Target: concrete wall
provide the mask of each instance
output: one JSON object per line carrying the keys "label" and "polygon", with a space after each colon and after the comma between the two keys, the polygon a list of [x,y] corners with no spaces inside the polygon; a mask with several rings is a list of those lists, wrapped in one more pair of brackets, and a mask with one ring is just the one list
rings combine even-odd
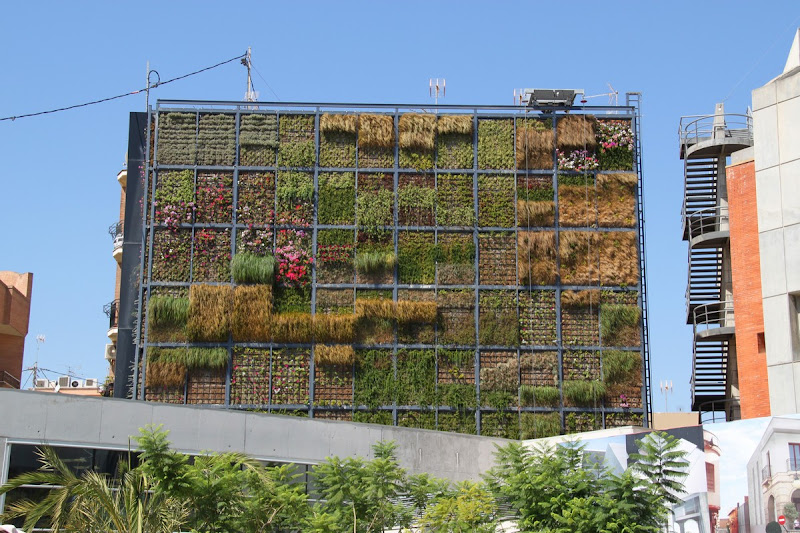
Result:
{"label": "concrete wall", "polygon": [[[33,273],[19,273],[7,271],[0,271],[0,387],[5,386],[19,387],[19,382],[21,378],[25,336],[28,331],[33,279]],[[12,379],[6,381],[4,371],[11,375]]]}
{"label": "concrete wall", "polygon": [[742,419],[770,416],[770,403],[764,343],[764,322],[763,318],[757,205],[756,200],[756,181],[753,149],[749,148],[732,154],[732,164],[728,166],[725,173],[729,195],[729,220],[731,268],[736,330],[735,347],[741,415]]}
{"label": "concrete wall", "polygon": [[294,417],[106,398],[91,398],[12,390],[0,390],[0,412],[4,414],[0,430],[0,458],[5,457],[5,444],[2,440],[74,445],[92,448],[98,446],[128,449],[131,436],[138,435],[138,429],[148,424],[161,424],[170,431],[169,437],[174,449],[187,453],[200,453],[207,450],[221,452],[243,452],[257,459],[308,464],[317,464],[330,455],[372,457],[371,446],[380,441],[396,440],[399,462],[411,473],[427,472],[432,475],[453,480],[478,480],[480,475],[493,465],[495,446],[509,442],[503,439],[416,429],[345,422],[316,420]]}
{"label": "concrete wall", "polygon": [[[784,418],[772,417],[761,439],[747,465],[748,487],[751,521],[756,524],[764,524],[776,518],[767,516],[768,498],[773,495],[775,499],[775,508],[778,514],[782,514],[783,507],[790,502],[793,491],[794,472],[789,471],[789,443],[800,443],[800,420],[792,418]],[[762,480],[762,470],[769,462],[771,475],[767,483]]]}
{"label": "concrete wall", "polygon": [[800,412],[800,338],[793,334],[797,327],[797,313],[792,310],[792,294],[800,295],[800,68],[794,68],[753,92],[754,154],[755,161],[761,277],[766,348],[766,360],[768,369],[771,413],[776,415]]}

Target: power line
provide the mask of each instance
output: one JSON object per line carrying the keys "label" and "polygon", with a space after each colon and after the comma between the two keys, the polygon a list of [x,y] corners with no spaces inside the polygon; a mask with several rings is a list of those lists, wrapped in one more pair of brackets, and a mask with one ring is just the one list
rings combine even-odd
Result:
{"label": "power line", "polygon": [[[138,90],[98,100],[55,109],[20,115],[4,117],[0,118],[0,122],[8,120],[14,121],[19,118],[25,118],[54,113],[84,107],[101,103],[133,95],[139,94],[148,90],[146,87]],[[151,89],[163,85],[189,77],[218,67],[237,60],[244,58],[246,54],[241,55],[219,63],[166,81],[156,83],[150,87]]]}
{"label": "power line", "polygon": [[276,98],[279,102],[280,101],[279,97],[272,88],[266,80],[261,74],[255,66],[253,64],[253,67],[252,67],[268,88]]}

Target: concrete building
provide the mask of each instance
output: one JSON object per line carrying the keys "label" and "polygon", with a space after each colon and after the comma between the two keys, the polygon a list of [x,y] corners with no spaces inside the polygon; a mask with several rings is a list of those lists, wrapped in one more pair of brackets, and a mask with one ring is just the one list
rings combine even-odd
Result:
{"label": "concrete building", "polygon": [[119,214],[119,220],[109,227],[109,233],[112,238],[112,255],[115,261],[116,270],[115,277],[114,299],[103,306],[103,311],[109,319],[109,327],[107,334],[110,342],[105,346],[104,357],[108,362],[109,366],[108,377],[104,394],[113,395],[113,378],[115,371],[116,356],[119,320],[119,307],[121,283],[124,234],[124,225],[127,181],[127,167],[117,173],[116,178],[121,187]]}
{"label": "concrete building", "polygon": [[727,114],[719,103],[713,115],[684,117],[681,121],[680,134],[684,174],[683,238],[689,242],[689,277],[687,291],[687,323],[693,326],[692,407],[704,414],[722,414],[729,420],[800,412],[800,338],[798,322],[800,310],[800,134],[800,34],[798,30],[783,74],[753,92],[752,114],[737,115]]}
{"label": "concrete building", "polygon": [[19,389],[21,384],[25,337],[28,331],[32,291],[33,273],[26,273],[22,274],[8,271],[0,271],[0,388],[14,388]]}

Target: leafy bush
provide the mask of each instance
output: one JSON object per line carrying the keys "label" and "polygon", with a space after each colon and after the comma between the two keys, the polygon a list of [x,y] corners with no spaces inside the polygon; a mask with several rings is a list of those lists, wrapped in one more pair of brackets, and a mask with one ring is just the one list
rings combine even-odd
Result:
{"label": "leafy bush", "polygon": [[398,236],[398,271],[400,283],[407,284],[433,284],[435,275],[436,248],[434,242],[434,232],[401,232]]}
{"label": "leafy bush", "polygon": [[373,409],[383,405],[388,406],[394,404],[394,394],[396,390],[396,381],[394,375],[391,351],[370,350],[357,352],[356,359],[356,372],[354,382],[354,396],[356,405],[364,405]]}
{"label": "leafy bush", "polygon": [[278,154],[278,165],[285,167],[310,167],[314,165],[315,153],[314,128],[314,115],[283,115],[280,117],[279,130],[280,138]]}
{"label": "leafy bush", "polygon": [[382,227],[393,224],[393,210],[394,196],[391,190],[382,189],[377,191],[358,191],[357,204],[357,220],[359,226],[371,230],[376,231]]}
{"label": "leafy bush", "polygon": [[441,226],[473,226],[475,222],[475,217],[473,195],[473,177],[468,175],[444,175],[439,175],[436,202],[436,210],[437,224]]}
{"label": "leafy bush", "polygon": [[514,129],[513,120],[483,119],[478,121],[478,167],[482,169],[514,169]]}
{"label": "leafy bush", "polygon": [[319,186],[318,219],[319,224],[353,224],[355,217],[355,179],[353,173],[321,173],[318,179]]}
{"label": "leafy bush", "polygon": [[397,405],[408,405],[431,406],[435,405],[435,355],[433,350],[400,350],[397,355]]}
{"label": "leafy bush", "polygon": [[513,176],[487,176],[481,175],[478,179],[478,225],[484,227],[511,227],[515,226],[514,211],[514,197],[515,193]]}

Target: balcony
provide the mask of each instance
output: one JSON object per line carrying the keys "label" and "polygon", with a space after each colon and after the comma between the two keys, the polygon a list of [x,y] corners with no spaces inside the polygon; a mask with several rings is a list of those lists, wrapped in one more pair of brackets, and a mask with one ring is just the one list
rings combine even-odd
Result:
{"label": "balcony", "polygon": [[117,178],[117,180],[120,184],[123,189],[125,189],[127,184],[127,169],[123,169],[118,173]]}
{"label": "balcony", "polygon": [[733,300],[725,300],[725,301],[710,303],[696,306],[692,311],[694,334],[696,340],[711,341],[716,341],[729,339],[734,334],[735,330]]}
{"label": "balcony", "polygon": [[687,237],[692,248],[720,248],[729,238],[729,214],[727,205],[698,209],[687,213],[684,209],[683,222]]}
{"label": "balcony", "polygon": [[107,335],[112,342],[116,343],[118,332],[118,314],[119,300],[115,300],[104,305],[103,310],[105,314],[109,317],[109,327]]}
{"label": "balcony", "polygon": [[718,103],[718,111],[713,115],[698,115],[682,117],[679,125],[680,143],[680,157],[685,158],[690,156],[694,158],[713,156],[719,156],[721,152],[726,155],[739,150],[753,145],[753,125],[751,116],[740,114],[725,114],[722,105]]}
{"label": "balcony", "polygon": [[20,380],[13,375],[6,371],[2,371],[0,374],[0,388],[20,389]]}
{"label": "balcony", "polygon": [[113,256],[117,263],[121,264],[123,248],[124,235],[123,231],[124,225],[122,221],[110,225],[108,231],[112,238],[113,242]]}

